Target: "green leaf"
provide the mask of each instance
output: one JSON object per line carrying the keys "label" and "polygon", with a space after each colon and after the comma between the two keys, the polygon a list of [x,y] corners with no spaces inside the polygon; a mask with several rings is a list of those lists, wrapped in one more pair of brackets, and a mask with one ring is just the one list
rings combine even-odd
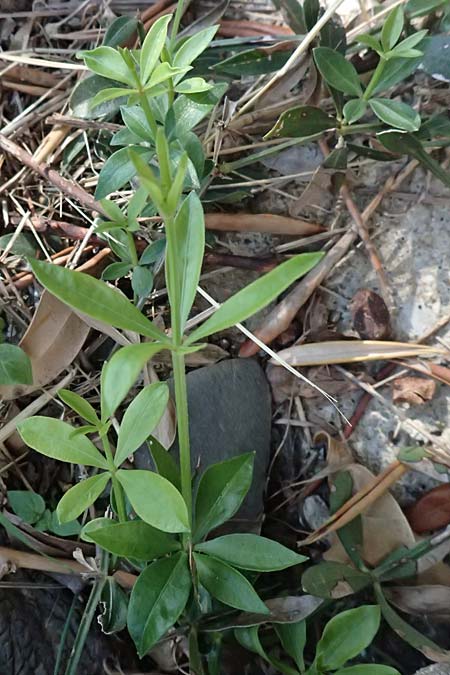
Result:
{"label": "green leaf", "polygon": [[429,457],[429,453],[425,447],[421,446],[409,446],[401,449],[397,456],[399,461],[404,462],[419,462]]}
{"label": "green leaf", "polygon": [[342,612],[331,619],[326,625],[316,649],[316,666],[320,671],[337,670],[349,660],[357,656],[372,642],[379,628],[380,622],[380,608],[375,605],[366,605]]}
{"label": "green leaf", "polygon": [[237,533],[220,537],[195,546],[195,550],[209,555],[224,561],[235,567],[247,570],[266,572],[285,569],[304,562],[307,558],[294,552],[275,541],[253,534],[241,534]]}
{"label": "green leaf", "polygon": [[132,402],[127,409],[121,423],[118,438],[118,443],[114,460],[115,466],[120,466],[127,457],[133,454],[138,447],[143,444],[148,437],[155,428],[160,420],[167,406],[169,398],[169,390],[167,384],[160,382],[156,382],[145,387]]}
{"label": "green leaf", "polygon": [[146,363],[158,352],[164,349],[164,345],[157,343],[142,343],[124,347],[120,349],[112,356],[111,360],[104,365],[102,375],[101,398],[102,421],[104,421],[114,414],[117,408],[124,399],[135,382]]}
{"label": "green leaf", "polygon": [[377,137],[386,148],[392,152],[397,153],[406,154],[418,160],[426,169],[430,171],[446,185],[450,187],[450,174],[445,171],[437,161],[427,154],[419,139],[412,135],[407,133],[392,132],[388,131],[383,133],[377,134]]}
{"label": "green leaf", "polygon": [[397,6],[389,13],[387,18],[383,25],[381,36],[381,43],[385,51],[392,49],[399,39],[403,29],[404,23],[404,15],[402,6]]}
{"label": "green leaf", "polygon": [[276,51],[262,47],[256,47],[233,55],[230,57],[215,63],[210,68],[218,73],[224,73],[238,78],[257,75],[266,74],[277,71],[283,67],[291,55],[294,50]]}
{"label": "green leaf", "polygon": [[319,0],[304,0],[303,4],[303,8],[307,32],[313,29],[319,17],[320,9],[320,5]]}
{"label": "green leaf", "polygon": [[177,464],[171,453],[163,447],[156,438],[152,437],[148,441],[148,447],[156,467],[158,473],[169,481],[181,492],[181,483],[179,466]]}
{"label": "green leaf", "polygon": [[410,19],[428,15],[434,10],[446,4],[448,0],[408,0],[404,10]]}
{"label": "green leaf", "polygon": [[68,537],[79,536],[81,529],[81,525],[78,520],[75,519],[67,522],[68,523],[60,523],[57,515],[56,511],[51,513],[50,522],[48,526],[49,531],[58,536],[63,537]]}
{"label": "green leaf", "polygon": [[121,209],[116,203],[111,200],[105,199],[101,199],[100,202],[101,205],[111,221],[116,223],[120,223],[126,225],[126,219]]}
{"label": "green leaf", "polygon": [[448,51],[450,48],[450,35],[446,34],[437,34],[423,40],[423,56],[419,61],[421,70],[430,75],[435,79],[448,82],[450,79],[450,60],[448,57]]}
{"label": "green leaf", "polygon": [[159,560],[151,564],[141,573],[132,590],[130,598],[128,614],[128,629],[138,651],[139,656],[143,657],[156,643],[176,622],[186,606],[191,590],[191,580],[186,553],[181,552],[168,558]]}
{"label": "green leaf", "polygon": [[112,263],[105,268],[102,273],[102,280],[106,281],[110,281],[125,277],[130,271],[132,267],[129,263],[125,262],[115,262],[117,263]]}
{"label": "green leaf", "polygon": [[103,472],[83,480],[79,483],[68,490],[59,502],[56,511],[60,523],[65,523],[75,519],[95,502],[104,490],[111,478],[111,474],[107,472]]}
{"label": "green leaf", "polygon": [[39,494],[25,490],[8,490],[7,495],[8,503],[16,515],[28,524],[33,525],[43,514],[46,508],[44,499]]}
{"label": "green leaf", "polygon": [[174,226],[177,245],[177,263],[179,274],[181,296],[180,301],[180,316],[181,330],[183,330],[195,298],[200,277],[205,245],[205,227],[203,209],[199,197],[192,191],[184,201],[175,219]]}
{"label": "green leaf", "polygon": [[[391,54],[394,54],[398,56],[402,56],[401,52],[405,50],[410,50],[415,47],[420,43],[421,43],[428,31],[424,29],[413,34],[409,36],[402,41],[392,50]],[[419,52],[418,56],[422,55]]]}
{"label": "green leaf", "polygon": [[339,669],[334,675],[400,675],[398,670],[389,666],[378,664],[357,664],[359,665],[352,666],[345,668]]}
{"label": "green leaf", "polygon": [[128,470],[119,469],[116,474],[136,514],[147,523],[165,532],[176,533],[189,531],[189,522],[186,504],[178,490],[166,479],[155,473],[143,470]]}
{"label": "green leaf", "polygon": [[396,58],[398,57],[388,60],[385,66],[380,80],[372,93],[377,94],[392,87],[406,79],[416,71],[421,62],[420,58],[413,59],[409,58]]}
{"label": "green leaf", "polygon": [[307,253],[298,255],[279,265],[273,270],[269,272],[237,293],[222,304],[210,318],[192,333],[187,340],[188,345],[209,335],[223,330],[243,321],[263,308],[273,300],[296,280],[311,270],[323,257],[323,253]]}
{"label": "green leaf", "polygon": [[175,88],[175,92],[182,94],[187,94],[187,95],[211,90],[213,87],[213,85],[206,82],[203,78],[199,77],[194,77],[181,81]]}
{"label": "green leaf", "polygon": [[347,169],[348,161],[348,155],[349,151],[346,145],[341,146],[343,147],[337,147],[333,149],[330,153],[325,159],[322,166],[327,169],[331,169],[339,171],[344,171]]}
{"label": "green leaf", "polygon": [[344,564],[332,561],[326,561],[313,566],[307,569],[302,576],[302,586],[305,592],[309,593],[315,596],[327,599],[336,599],[360,590],[371,583],[371,577],[357,569]]}
{"label": "green leaf", "polygon": [[128,607],[127,596],[114,578],[109,575],[106,579],[101,593],[100,606],[102,610],[98,617],[98,621],[102,628],[102,632],[109,635],[123,630],[127,624],[127,611]]}
{"label": "green leaf", "polygon": [[143,109],[137,105],[131,106],[122,106],[121,109],[122,118],[128,130],[133,134],[145,141],[154,140],[153,135],[148,123]]}
{"label": "green leaf", "polygon": [[0,249],[1,251],[5,250],[14,236],[14,241],[11,248],[9,250],[11,254],[23,257],[35,257],[37,246],[27,234],[14,232],[0,236]]}
{"label": "green leaf", "polygon": [[304,620],[298,622],[287,624],[275,624],[274,627],[278,635],[282,645],[287,654],[293,659],[300,672],[303,673],[305,669],[303,654],[306,643],[307,636],[306,631],[306,621]]}
{"label": "green leaf", "polygon": [[[93,119],[105,116],[112,116],[117,112],[121,104],[125,104],[125,98],[118,100],[111,100],[92,109],[92,100],[100,91],[111,87],[111,81],[98,75],[91,75],[80,80],[73,90],[70,99],[70,103],[71,111],[74,116],[86,119]],[[127,89],[127,96],[130,94]]]}
{"label": "green leaf", "polygon": [[58,397],[81,417],[95,426],[99,426],[100,421],[95,410],[91,404],[79,395],[66,389],[62,389],[58,391]]}
{"label": "green leaf", "polygon": [[219,27],[218,25],[214,25],[198,32],[193,36],[184,41],[180,48],[176,51],[173,64],[178,67],[183,67],[190,66],[197,58],[209,45],[213,39]]}
{"label": "green leaf", "polygon": [[369,34],[361,34],[356,37],[356,40],[360,43],[368,46],[376,52],[378,53],[382,52],[382,47],[380,43],[376,38]]}
{"label": "green leaf", "polygon": [[32,384],[33,380],[31,362],[27,354],[18,346],[4,343],[6,344],[0,344],[0,385],[28,384]]}
{"label": "green leaf", "polygon": [[117,556],[146,561],[155,559],[180,549],[180,543],[170,536],[142,521],[130,521],[123,523],[119,523],[101,518],[90,521],[83,529],[82,534],[83,538],[87,535],[89,540],[94,542],[104,549]]}
{"label": "green leaf", "polygon": [[136,33],[139,22],[136,17],[124,16],[120,16],[113,21],[109,26],[106,32],[103,42],[103,45],[113,47],[124,46]]}
{"label": "green leaf", "polygon": [[209,531],[218,526],[233,516],[240,506],[251,485],[253,472],[254,453],[247,453],[213,465],[206,469],[200,480],[196,497],[195,508],[195,537],[197,541],[203,538]]}
{"label": "green leaf", "polygon": [[347,94],[356,96],[358,97],[362,95],[362,89],[358,74],[353,65],[348,61],[338,52],[326,47],[318,47],[313,50],[314,60],[319,71],[326,82],[337,90]]}
{"label": "green leaf", "polygon": [[228,88],[228,83],[218,83],[212,90],[190,96],[181,95],[176,98],[173,108],[176,120],[178,134],[181,136],[195,127],[206,117],[220,100]]}
{"label": "green leaf", "polygon": [[148,320],[127,298],[104,283],[86,274],[44,262],[34,260],[29,263],[38,281],[54,295],[63,302],[81,312],[117,328],[133,331],[160,341],[167,344],[168,340],[163,332]]}
{"label": "green leaf", "polygon": [[153,272],[149,269],[140,265],[138,265],[133,268],[132,279],[131,277],[132,288],[135,294],[141,299],[146,299],[152,291],[154,280]]}
{"label": "green leaf", "polygon": [[127,183],[136,175],[136,170],[134,165],[129,156],[129,150],[131,149],[140,156],[147,163],[153,154],[153,152],[147,148],[140,146],[132,146],[119,149],[110,156],[103,165],[99,175],[98,182],[95,193],[96,199],[101,199],[123,187]]}
{"label": "green leaf", "polygon": [[142,46],[140,57],[140,75],[142,84],[146,85],[151,76],[154,69],[158,62],[161,53],[166,41],[167,36],[168,26],[172,18],[171,14],[161,17],[156,21],[148,32]]}
{"label": "green leaf", "polygon": [[92,109],[96,108],[102,105],[107,102],[114,100],[119,99],[130,96],[132,93],[136,93],[136,90],[123,88],[116,88],[107,88],[100,91],[92,98],[89,104]]}
{"label": "green leaf", "polygon": [[200,582],[210,594],[224,604],[241,610],[263,614],[268,614],[269,610],[259,597],[248,580],[239,572],[223,562],[207,556],[194,553],[193,555]]}
{"label": "green leaf", "polygon": [[141,256],[140,261],[140,265],[152,265],[156,263],[161,261],[164,256],[166,247],[166,241],[164,237],[163,239],[159,239],[153,242],[147,246]]}
{"label": "green leaf", "polygon": [[367,107],[367,102],[362,99],[354,99],[349,101],[344,105],[343,112],[345,120],[347,124],[351,124],[355,122],[361,118],[365,114]]}
{"label": "green leaf", "polygon": [[377,601],[380,606],[383,617],[388,624],[402,639],[416,649],[423,653],[428,659],[439,662],[443,661],[448,662],[450,657],[450,652],[443,649],[405,621],[397,613],[388,603],[385,598],[380,586],[378,584],[374,586]]}
{"label": "green leaf", "polygon": [[394,128],[409,131],[417,131],[420,127],[421,122],[420,115],[412,108],[408,105],[401,102],[395,101],[388,99],[374,98],[369,100],[369,105],[374,113],[380,120]]}
{"label": "green leaf", "polygon": [[177,75],[182,76],[191,69],[189,68],[175,68],[171,66],[166,61],[157,66],[148,83],[146,86],[145,91],[152,95],[158,94],[165,89],[158,86],[162,84],[170,79],[175,80]]}
{"label": "green leaf", "polygon": [[78,56],[83,59],[87,67],[93,72],[105,78],[123,83],[133,87],[135,84],[132,73],[119,52],[114,48],[107,46],[102,46],[95,49],[81,52]]}
{"label": "green leaf", "polygon": [[40,416],[33,416],[20,423],[17,428],[22,439],[28,446],[46,456],[62,461],[88,466],[92,466],[104,469],[108,468],[108,463],[89,439],[81,435],[74,436],[75,428],[63,421],[48,417]]}
{"label": "green leaf", "polygon": [[336,128],[338,123],[335,117],[328,114],[319,108],[314,106],[299,106],[283,112],[274,127],[266,134],[265,139],[273,137],[287,137],[306,138]]}

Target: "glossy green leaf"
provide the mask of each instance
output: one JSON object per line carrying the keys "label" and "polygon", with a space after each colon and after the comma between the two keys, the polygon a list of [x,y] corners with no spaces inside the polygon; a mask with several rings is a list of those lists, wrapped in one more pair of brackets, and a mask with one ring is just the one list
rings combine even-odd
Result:
{"label": "glossy green leaf", "polygon": [[118,350],[104,366],[102,375],[101,398],[102,420],[108,419],[122,402],[137,379],[144,366],[153,356],[165,347],[160,343],[144,343],[126,346]]}
{"label": "glossy green leaf", "polygon": [[100,606],[102,610],[98,617],[98,621],[103,631],[107,635],[122,631],[127,625],[127,613],[128,605],[127,596],[114,578],[109,575],[106,579],[101,593]]}
{"label": "glossy green leaf", "polygon": [[211,90],[213,87],[213,85],[206,82],[203,78],[199,77],[193,77],[184,80],[177,85],[176,84],[175,91],[178,93],[190,95],[191,94],[203,92]]}
{"label": "glossy green leaf", "polygon": [[233,516],[240,506],[251,485],[253,472],[254,453],[247,453],[213,465],[206,469],[200,480],[195,501],[195,537],[197,541],[203,538],[209,531],[218,526]]}
{"label": "glossy green leaf", "polygon": [[194,559],[200,582],[210,594],[221,602],[236,609],[263,614],[268,614],[269,610],[259,597],[248,580],[239,572],[228,565],[220,561],[201,554],[194,553]]}
{"label": "glossy green leaf", "polygon": [[396,58],[391,59],[386,63],[380,80],[372,93],[376,95],[390,88],[403,81],[413,74],[417,69],[421,61],[420,58],[413,59],[407,58]]}
{"label": "glossy green leaf", "polygon": [[351,124],[355,122],[361,118],[365,114],[367,107],[367,102],[362,99],[353,99],[345,103],[343,110],[345,120],[347,124]]}
{"label": "glossy green leaf", "polygon": [[359,97],[362,93],[362,89],[358,74],[354,66],[339,53],[327,47],[318,47],[313,50],[314,60],[319,71],[326,82],[334,88],[341,92]]}
{"label": "glossy green leaf", "polygon": [[384,665],[380,664],[357,664],[359,665],[352,666],[345,668],[339,669],[334,675],[400,675],[398,670],[389,666]]}
{"label": "glossy green leaf", "polygon": [[291,656],[300,672],[303,673],[305,669],[303,654],[306,643],[307,636],[306,629],[306,621],[302,620],[294,623],[286,624],[275,624],[274,627],[284,649],[289,656]]}
{"label": "glossy green leaf", "polygon": [[171,453],[163,447],[156,438],[152,437],[148,441],[148,447],[155,465],[158,473],[169,481],[181,492],[181,488],[180,469]]}
{"label": "glossy green leaf", "polygon": [[111,474],[107,472],[103,472],[83,480],[68,490],[59,502],[56,511],[60,523],[65,523],[75,519],[95,502],[104,490],[111,478]]}
{"label": "glossy green leaf", "polygon": [[152,291],[154,280],[153,272],[149,269],[140,265],[136,265],[133,270],[131,281],[133,292],[141,299],[146,299]]}
{"label": "glossy green leaf", "polygon": [[[425,30],[418,31],[409,36],[400,42],[390,53],[398,56],[402,56],[403,51],[412,49],[421,43],[428,31],[424,29]],[[419,52],[418,56],[422,55]]]}
{"label": "glossy green leaf", "polygon": [[0,385],[28,384],[32,384],[33,380],[31,361],[26,353],[19,346],[4,343],[0,345]]}
{"label": "glossy green leaf", "polygon": [[434,10],[439,8],[446,4],[449,0],[408,0],[405,7],[405,11],[409,18],[412,19],[417,17],[426,16]]}
{"label": "glossy green leaf", "polygon": [[86,119],[95,119],[101,117],[114,115],[125,102],[125,98],[111,100],[92,109],[92,100],[100,91],[111,87],[111,81],[98,75],[91,75],[80,80],[71,93],[70,102],[71,111],[74,116]]}
{"label": "glossy green leaf", "polygon": [[122,106],[121,111],[123,121],[129,131],[137,136],[141,139],[147,141],[153,140],[153,135],[144,112],[142,108],[136,104],[132,106]]}
{"label": "glossy green leaf", "polygon": [[182,68],[173,67],[165,61],[156,67],[149,81],[146,86],[145,91],[149,91],[152,95],[160,91],[156,89],[160,84],[167,82],[170,79],[174,80],[178,76],[182,76],[191,69],[190,67]]}
{"label": "glossy green leaf", "polygon": [[302,587],[306,592],[319,597],[327,599],[336,599],[360,590],[370,584],[371,580],[370,576],[353,567],[338,562],[330,561],[324,561],[307,569],[302,576]]}
{"label": "glossy green leaf", "polygon": [[195,550],[209,555],[224,561],[235,567],[248,570],[266,572],[284,569],[304,562],[307,558],[294,552],[277,542],[264,537],[253,534],[243,534],[238,533],[223,536],[195,546]]}
{"label": "glossy green leaf", "polygon": [[326,625],[316,649],[316,665],[319,671],[337,670],[349,660],[360,654],[373,640],[379,628],[381,611],[377,605],[365,605],[357,608],[341,612],[330,620]]}
{"label": "glossy green leaf", "polygon": [[99,425],[100,421],[94,408],[87,400],[74,392],[64,389],[58,390],[58,397],[81,417],[95,426]]}
{"label": "glossy green leaf", "polygon": [[420,115],[412,108],[408,105],[401,102],[388,99],[376,98],[372,98],[368,103],[374,113],[379,119],[393,128],[400,129],[407,131],[417,131],[420,127],[421,122]]}
{"label": "glossy green leaf", "polygon": [[129,263],[125,262],[116,262],[109,265],[103,270],[101,278],[105,281],[110,281],[125,277],[130,271],[132,267]]}
{"label": "glossy green leaf", "polygon": [[136,17],[124,16],[120,16],[113,21],[109,26],[106,32],[103,42],[103,45],[113,47],[124,46],[136,33],[139,21]]}
{"label": "glossy green leaf", "polygon": [[173,556],[156,561],[147,567],[140,575],[133,588],[130,598],[128,616],[128,630],[137,648],[139,656],[143,657],[156,643],[176,622],[186,606],[191,590],[191,580],[186,553],[181,552]]}
{"label": "glossy green leaf", "polygon": [[297,0],[274,0],[274,4],[277,9],[282,9],[286,17],[288,25],[291,27],[294,32],[301,35],[306,31],[302,6]]}
{"label": "glossy green leaf", "polygon": [[161,476],[150,471],[140,470],[128,470],[119,469],[116,474],[136,514],[144,521],[163,532],[176,533],[189,531],[189,522],[186,504],[177,489],[167,480]]}
{"label": "glossy green leaf", "polygon": [[399,39],[403,29],[404,23],[404,18],[403,7],[399,5],[392,10],[388,15],[383,25],[381,36],[381,43],[385,51],[392,49]]}
{"label": "glossy green leaf", "polygon": [[222,304],[211,317],[207,320],[189,336],[187,343],[191,344],[209,335],[223,330],[243,321],[263,308],[291,285],[296,280],[311,270],[323,257],[323,253],[306,253],[295,256],[277,267],[243,289]]}
{"label": "glossy green leaf", "polygon": [[100,518],[89,522],[83,529],[83,538],[87,535],[89,541],[94,542],[106,550],[115,555],[132,559],[149,561],[180,549],[180,544],[176,539],[142,521],[130,521],[123,523],[114,522],[108,519]]}
{"label": "glossy green leaf", "polygon": [[161,261],[164,256],[166,247],[166,241],[164,237],[155,241],[148,245],[145,249],[141,256],[140,260],[140,264],[145,265],[152,265],[156,263]]}
{"label": "glossy green leaf", "polygon": [[384,619],[391,628],[407,643],[424,654],[429,659],[433,661],[440,662],[444,661],[447,662],[450,660],[450,651],[444,649],[431,640],[409,624],[389,605],[385,598],[380,586],[375,585],[375,594]]}
{"label": "glossy green leaf", "polygon": [[172,18],[171,14],[161,17],[155,22],[148,32],[142,46],[140,57],[140,74],[142,85],[146,85],[158,61],[167,37],[168,26]]}
{"label": "glossy green leaf", "polygon": [[303,4],[303,8],[305,20],[306,28],[308,32],[313,29],[319,17],[320,9],[321,9],[319,0],[304,0]]}
{"label": "glossy green leaf", "polygon": [[181,46],[177,50],[174,59],[174,66],[181,67],[190,66],[204,51],[210,44],[218,30],[219,26],[215,25],[200,31],[193,36],[184,41]]}
{"label": "glossy green leaf", "polygon": [[406,154],[418,160],[426,169],[430,171],[446,185],[450,187],[450,174],[442,168],[440,164],[435,160],[426,152],[418,138],[411,134],[406,133],[392,132],[387,131],[376,136],[386,148],[392,152],[399,154]]}
{"label": "glossy green leaf", "polygon": [[369,34],[361,34],[356,37],[357,41],[361,44],[368,46],[379,54],[382,50],[382,47],[380,43],[376,38]]}
{"label": "glossy green leaf", "polygon": [[93,72],[105,78],[123,83],[133,87],[135,83],[132,73],[119,52],[114,48],[107,46],[102,46],[92,50],[81,52],[79,56],[83,59],[87,67]]}
{"label": "glossy green leaf", "polygon": [[131,198],[128,204],[127,215],[128,224],[130,230],[134,231],[135,227],[139,228],[139,224],[136,221],[138,217],[142,214],[147,205],[148,193],[146,189],[142,186],[136,190],[134,194]]}
{"label": "glossy green leaf", "polygon": [[103,89],[97,93],[95,95],[90,101],[90,107],[94,109],[108,102],[118,99],[122,99],[129,96],[133,93],[136,93],[136,90],[116,87],[111,88],[107,88]]}
{"label": "glossy green leaf", "polygon": [[20,423],[17,428],[22,439],[28,446],[46,456],[62,461],[101,468],[108,468],[107,462],[90,440],[82,435],[74,436],[75,428],[59,419],[41,416],[33,416]]}
{"label": "glossy green leaf", "polygon": [[282,68],[293,53],[293,49],[282,51],[274,51],[269,48],[257,47],[234,54],[230,57],[221,61],[214,63],[211,67],[215,72],[228,74],[238,78],[271,73],[276,71]]}
{"label": "glossy green leaf", "polygon": [[46,508],[44,499],[39,494],[26,490],[7,490],[7,497],[9,505],[17,516],[27,523],[32,525],[42,516]]}
{"label": "glossy green leaf", "polygon": [[184,201],[175,219],[174,226],[177,245],[177,263],[180,282],[180,316],[181,330],[183,330],[195,298],[200,277],[205,245],[205,227],[203,209],[199,197],[192,191]]}
{"label": "glossy green leaf", "polygon": [[152,338],[167,343],[167,339],[163,332],[144,316],[127,298],[104,283],[86,274],[44,262],[35,260],[30,262],[31,268],[39,282],[61,301],[81,312],[115,327],[135,332]]}
{"label": "glossy green leaf", "polygon": [[138,146],[131,146],[132,148],[126,147],[116,151],[109,157],[103,165],[99,175],[98,183],[96,188],[95,195],[96,199],[101,199],[123,187],[127,183],[136,175],[136,170],[134,165],[130,158],[129,153],[130,149],[142,157],[143,161],[148,162],[154,152],[144,147]]}
{"label": "glossy green leaf", "polygon": [[225,83],[218,83],[212,90],[190,96],[181,95],[177,97],[173,106],[173,110],[175,115],[177,130],[180,136],[196,127],[210,112],[220,100],[229,86]]}
{"label": "glossy green leaf", "polygon": [[145,387],[130,404],[126,411],[121,423],[118,438],[118,443],[114,461],[115,465],[118,466],[129,456],[133,454],[138,447],[143,444],[158,424],[167,406],[169,398],[169,390],[167,384],[160,382],[156,382]]}
{"label": "glossy green leaf", "polygon": [[306,138],[336,128],[338,123],[335,117],[328,114],[319,108],[314,106],[299,106],[290,109],[283,113],[281,115],[274,127],[266,134],[265,138],[280,137],[291,137]]}

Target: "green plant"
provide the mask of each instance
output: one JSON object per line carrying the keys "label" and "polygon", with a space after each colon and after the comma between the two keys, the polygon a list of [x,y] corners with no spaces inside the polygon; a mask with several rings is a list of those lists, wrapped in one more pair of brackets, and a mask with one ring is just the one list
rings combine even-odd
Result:
{"label": "green plant", "polygon": [[[283,113],[266,138],[275,137],[319,138],[327,132],[334,131],[337,140],[335,147],[323,163],[325,167],[340,170],[347,168],[349,155],[369,157],[376,160],[389,160],[405,154],[418,160],[444,183],[450,186],[450,177],[426,151],[427,142],[439,136],[449,138],[450,126],[447,119],[441,119],[443,126],[438,128],[435,117],[423,120],[418,112],[409,105],[401,101],[381,96],[384,92],[399,84],[415,71],[423,55],[421,48],[426,42],[427,29],[412,32],[401,40],[405,27],[404,9],[398,5],[389,14],[379,35],[362,34],[357,37],[361,49],[369,49],[377,55],[378,63],[365,88],[355,67],[341,52],[341,47],[330,47],[322,32],[321,45],[313,49],[314,62],[332,98],[335,110],[334,115],[314,106],[298,106]],[[368,135],[381,143],[388,152],[353,142],[351,136]],[[317,20],[319,9],[318,4],[314,13]]]}
{"label": "green plant", "polygon": [[[119,349],[102,368],[100,414],[84,399],[70,391],[60,391],[60,398],[87,423],[79,428],[49,417],[31,417],[18,426],[23,440],[31,447],[48,457],[93,468],[92,474],[68,490],[56,506],[60,523],[70,522],[109,492],[112,517],[91,520],[83,529],[83,536],[102,548],[101,575],[95,582],[66,673],[74,673],[97,603],[112,583],[107,573],[117,565],[118,558],[126,558],[140,573],[130,596],[126,622],[141,657],[178,621],[190,638],[194,655],[197,624],[212,598],[229,607],[269,616],[269,609],[254,589],[255,573],[284,569],[302,562],[306,558],[268,539],[251,534],[231,534],[205,541],[207,536],[236,513],[251,485],[254,454],[241,455],[206,469],[193,496],[184,354],[201,349],[204,338],[244,320],[262,308],[318,262],[322,254],[311,253],[294,256],[226,301],[211,317],[188,335],[185,328],[197,291],[204,252],[205,227],[202,206],[192,176],[192,160],[186,145],[198,154],[198,143],[180,127],[176,103],[212,88],[201,78],[184,79],[192,61],[207,47],[216,30],[211,28],[187,40],[166,37],[170,16],[156,22],[138,52],[104,46],[82,54],[88,67],[103,78],[118,80],[122,86],[106,88],[94,97],[93,106],[126,96],[129,104],[122,112],[125,122],[137,132],[136,120],[147,145],[143,148],[128,143],[122,155],[140,182],[124,213],[112,200],[102,200],[102,207],[109,219],[98,225],[100,233],[123,233],[134,274],[146,263],[137,257],[133,236],[138,215],[149,205],[165,225],[165,273],[170,305],[171,331],[168,335],[147,318],[132,302],[103,282],[81,273],[30,259],[30,265],[39,282],[64,303],[112,326],[140,334],[150,340]],[[169,350],[172,358],[181,466],[156,461],[160,473],[123,468],[124,463],[150,436],[168,403],[168,386],[162,382],[144,387],[127,407],[114,440],[112,422],[116,412],[149,359],[161,350]],[[98,191],[109,194],[119,187],[106,163],[101,173]],[[149,284],[141,291],[133,284],[135,300],[147,298]],[[123,594],[109,593],[109,602],[123,604]],[[101,450],[87,436],[100,440]]]}
{"label": "green plant", "polygon": [[3,343],[0,346],[0,385],[28,384],[32,384],[32,369],[30,360],[26,353],[19,347],[15,345]]}

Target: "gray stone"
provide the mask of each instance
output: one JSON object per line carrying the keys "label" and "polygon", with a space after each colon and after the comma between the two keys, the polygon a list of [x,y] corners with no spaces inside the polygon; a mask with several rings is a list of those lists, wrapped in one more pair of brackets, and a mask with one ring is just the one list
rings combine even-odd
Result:
{"label": "gray stone", "polygon": [[[233,529],[247,529],[255,526],[263,511],[263,496],[270,451],[271,425],[271,397],[269,387],[263,371],[256,361],[244,359],[232,359],[190,372],[187,376],[191,447],[191,461],[193,470],[199,475],[210,465],[247,452],[255,452],[254,474],[251,488],[241,508],[235,518]],[[141,468],[151,468],[148,452],[141,450],[136,455],[136,465]],[[170,451],[178,454],[177,441]]]}
{"label": "gray stone", "polygon": [[431,665],[421,669],[414,674],[416,675],[450,675],[450,664],[446,664],[442,663],[442,664],[438,663]]}

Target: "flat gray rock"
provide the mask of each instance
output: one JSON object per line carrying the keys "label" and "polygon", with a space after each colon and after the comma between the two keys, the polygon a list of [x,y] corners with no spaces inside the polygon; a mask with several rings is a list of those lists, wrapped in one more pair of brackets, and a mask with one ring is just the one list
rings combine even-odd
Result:
{"label": "flat gray rock", "polygon": [[442,663],[442,664],[437,663],[426,667],[416,672],[415,675],[450,675],[450,664],[446,664]]}
{"label": "flat gray rock", "polygon": [[[211,366],[195,370],[187,375],[191,446],[191,461],[193,470],[199,475],[210,465],[243,453],[255,452],[254,474],[251,488],[233,524],[233,528],[244,529],[255,525],[263,511],[263,496],[270,451],[271,427],[271,397],[269,388],[264,372],[256,361],[245,359],[230,359]],[[141,468],[151,468],[148,452],[141,450],[136,454],[136,465]],[[170,451],[178,454],[177,441]]]}

